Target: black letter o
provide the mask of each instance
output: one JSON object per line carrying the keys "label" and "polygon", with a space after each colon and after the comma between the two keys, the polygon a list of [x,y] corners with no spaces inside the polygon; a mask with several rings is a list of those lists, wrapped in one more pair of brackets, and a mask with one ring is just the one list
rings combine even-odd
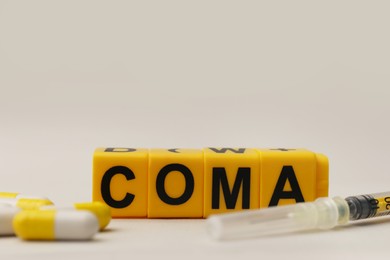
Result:
{"label": "black letter o", "polygon": [[[178,205],[182,204],[186,202],[191,198],[194,188],[194,179],[192,174],[190,170],[185,166],[181,164],[169,164],[161,169],[157,176],[156,185],[157,194],[162,201],[170,205]],[[177,171],[183,174],[185,178],[185,182],[186,184],[185,189],[182,195],[176,198],[172,198],[166,193],[165,186],[165,180],[167,175],[173,171]]]}

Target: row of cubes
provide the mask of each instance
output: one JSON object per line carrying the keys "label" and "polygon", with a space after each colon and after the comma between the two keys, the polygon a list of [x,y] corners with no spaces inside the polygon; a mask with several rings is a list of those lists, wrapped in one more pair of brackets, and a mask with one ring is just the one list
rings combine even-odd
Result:
{"label": "row of cubes", "polygon": [[319,197],[324,197],[328,195],[328,161],[326,156],[303,149],[281,149],[224,148],[184,149],[146,149],[124,148],[99,148],[94,151],[93,166],[93,200],[103,202],[110,206],[113,217],[122,218],[201,218],[214,214],[247,209],[252,209],[303,202],[312,201]]}

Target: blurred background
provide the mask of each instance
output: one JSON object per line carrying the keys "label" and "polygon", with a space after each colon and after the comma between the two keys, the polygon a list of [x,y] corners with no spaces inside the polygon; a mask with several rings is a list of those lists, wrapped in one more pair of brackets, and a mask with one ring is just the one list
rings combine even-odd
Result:
{"label": "blurred background", "polygon": [[55,202],[66,203],[91,199],[92,154],[96,147],[106,146],[162,148],[182,147],[199,148],[210,146],[253,147],[300,147],[323,153],[330,158],[330,195],[348,195],[389,190],[390,173],[387,167],[390,155],[389,121],[390,69],[389,2],[343,1],[192,1],[0,1],[0,190],[46,195]]}

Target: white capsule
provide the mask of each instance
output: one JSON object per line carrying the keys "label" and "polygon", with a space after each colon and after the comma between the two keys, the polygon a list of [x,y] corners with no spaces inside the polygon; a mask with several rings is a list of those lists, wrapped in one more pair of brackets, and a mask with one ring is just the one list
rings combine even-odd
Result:
{"label": "white capsule", "polygon": [[99,224],[97,218],[91,213],[87,211],[78,211],[76,210],[72,211],[68,210],[64,211],[46,210],[28,210],[26,211],[22,211],[16,215],[13,221],[13,227],[16,235],[21,238],[27,240],[87,240],[92,238],[99,230]]}
{"label": "white capsule", "polygon": [[5,236],[14,234],[12,223],[14,217],[20,210],[7,204],[0,204],[0,236]]}

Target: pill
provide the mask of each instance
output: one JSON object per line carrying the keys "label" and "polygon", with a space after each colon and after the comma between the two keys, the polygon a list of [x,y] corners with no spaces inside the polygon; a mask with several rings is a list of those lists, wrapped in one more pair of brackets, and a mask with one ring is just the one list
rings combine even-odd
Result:
{"label": "pill", "polygon": [[16,196],[20,193],[5,192],[0,192],[0,198],[16,198]]}
{"label": "pill", "polygon": [[0,199],[4,198],[13,199],[37,199],[48,200],[48,198],[43,196],[39,196],[26,194],[21,193],[7,192],[0,192]]}
{"label": "pill", "polygon": [[41,207],[40,209],[43,210],[54,210],[52,209],[64,211],[65,210],[73,210],[75,209],[80,210],[84,210],[89,211],[95,215],[98,220],[99,224],[100,230],[103,230],[109,223],[111,219],[111,212],[109,207],[103,203],[99,202],[95,201],[97,202],[88,202],[76,203],[71,207],[66,207],[50,205]]}
{"label": "pill", "polygon": [[5,236],[14,234],[12,223],[14,217],[20,210],[7,204],[0,204],[0,236]]}
{"label": "pill", "polygon": [[91,213],[87,211],[69,210],[60,211],[52,210],[27,210],[19,212],[14,218],[13,225],[15,234],[20,238],[26,240],[89,240],[99,231],[99,224],[97,218]]}
{"label": "pill", "polygon": [[42,196],[29,195],[26,195],[21,193],[1,192],[0,193],[0,203],[6,203],[12,206],[15,206],[21,209],[36,209],[42,206],[46,205],[50,205],[54,204],[47,198]]}
{"label": "pill", "polygon": [[97,218],[99,222],[100,231],[101,230],[103,230],[109,223],[111,219],[111,211],[109,207],[103,203],[99,202],[95,201],[97,202],[93,202],[75,203],[74,205],[76,209],[81,210],[87,210],[93,213]]}
{"label": "pill", "polygon": [[28,199],[23,198],[21,199],[16,199],[0,200],[1,203],[5,203],[11,206],[17,207],[17,208],[25,210],[39,209],[41,207],[47,205],[53,205],[53,204],[50,200],[44,199]]}

